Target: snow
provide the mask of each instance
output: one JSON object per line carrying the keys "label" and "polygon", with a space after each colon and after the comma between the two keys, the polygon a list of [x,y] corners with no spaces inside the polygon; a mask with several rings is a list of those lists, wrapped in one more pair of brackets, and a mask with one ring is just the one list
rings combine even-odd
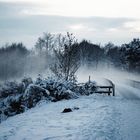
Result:
{"label": "snow", "polygon": [[[7,120],[2,122],[0,126],[0,140],[8,139],[9,140],[24,140],[22,139],[31,140],[51,140],[49,139],[56,140],[91,140],[140,140],[140,118],[139,120],[140,112],[140,103],[138,98],[133,100],[125,98],[119,94],[124,90],[124,87],[117,87],[117,96],[113,97],[104,95],[97,95],[93,94],[88,96],[82,96],[78,99],[64,100],[53,103],[46,103],[45,101],[33,108],[22,114],[17,115],[13,117],[8,118]],[[61,113],[64,108],[73,108],[75,107],[79,107],[79,110],[74,110],[73,112],[65,113]]]}
{"label": "snow", "polygon": [[37,106],[35,105],[45,100],[49,102],[51,101],[54,102],[59,101],[64,99],[68,99],[77,98],[82,95],[88,95],[94,93],[97,87],[95,82],[88,82],[83,84],[79,84],[76,82],[66,81],[62,79],[57,79],[50,77],[49,77],[46,79],[45,79],[39,75],[39,77],[34,81],[33,82],[31,78],[25,78],[19,83],[15,82],[17,81],[12,82],[8,82],[1,86],[0,93],[0,122],[3,121],[9,117],[18,114],[22,113],[31,108]]}
{"label": "snow", "polygon": [[[40,94],[38,91],[43,91],[40,93],[50,95],[50,91],[53,89],[57,89],[59,94],[61,95],[65,94],[70,96],[73,99],[54,102],[49,101],[43,98],[37,102],[35,107],[30,109],[23,113],[10,117],[4,121],[0,125],[0,140],[140,140],[140,118],[139,120],[140,113],[140,89],[132,87],[123,81],[112,78],[113,83],[115,83],[116,96],[99,95],[94,93],[90,94],[91,90],[88,87],[89,90],[86,95],[86,90],[87,86],[81,84],[81,89],[77,89],[70,83],[54,81],[53,79],[46,80],[38,79],[37,83],[32,83],[28,86],[23,95],[27,96],[27,97],[33,93],[33,95]],[[104,85],[107,84],[105,79],[103,80],[98,78],[97,83],[92,83],[91,87],[95,87],[96,84]],[[12,96],[5,99],[5,105],[10,99],[18,100],[21,95],[19,94],[16,99]],[[72,108],[73,110],[73,112],[65,113],[61,112],[66,108]],[[32,88],[37,88],[36,93],[32,92]],[[78,95],[79,98],[74,98]],[[73,108],[80,108],[77,110]],[[74,92],[78,91],[79,93]]]}

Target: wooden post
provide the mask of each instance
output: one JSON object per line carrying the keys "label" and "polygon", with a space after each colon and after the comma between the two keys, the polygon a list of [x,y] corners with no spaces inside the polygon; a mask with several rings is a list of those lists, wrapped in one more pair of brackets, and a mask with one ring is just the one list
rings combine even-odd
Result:
{"label": "wooden post", "polygon": [[109,87],[108,97],[109,95],[110,97],[110,91],[111,91]]}
{"label": "wooden post", "polygon": [[115,85],[113,84],[112,83],[113,89],[112,88],[113,96],[115,96]]}
{"label": "wooden post", "polygon": [[89,84],[90,82],[90,75],[89,77]]}

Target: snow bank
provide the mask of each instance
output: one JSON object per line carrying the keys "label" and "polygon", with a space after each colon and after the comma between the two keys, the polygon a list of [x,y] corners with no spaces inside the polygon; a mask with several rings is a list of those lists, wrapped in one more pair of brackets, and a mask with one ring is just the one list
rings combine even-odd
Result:
{"label": "snow bank", "polygon": [[[47,104],[45,103],[35,107],[23,113],[7,119],[7,120],[2,122],[0,126],[0,139],[13,140],[25,139],[32,140],[50,140],[48,139],[57,140],[140,140],[140,118],[139,120],[140,112],[140,108],[139,110],[140,102],[137,100],[133,101],[122,98],[116,96],[115,98],[110,96],[92,94],[88,96],[82,96],[78,99],[64,100],[60,102],[52,102]],[[74,106],[79,107],[79,110],[74,110],[73,112],[65,113],[61,113],[64,108],[73,108]]]}

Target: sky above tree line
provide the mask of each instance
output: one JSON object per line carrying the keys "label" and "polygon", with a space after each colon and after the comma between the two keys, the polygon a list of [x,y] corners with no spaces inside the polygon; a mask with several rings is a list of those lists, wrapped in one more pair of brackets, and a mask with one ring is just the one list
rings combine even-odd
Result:
{"label": "sky above tree line", "polygon": [[64,34],[68,31],[73,33],[79,40],[84,39],[90,40],[91,42],[104,44],[110,41],[118,45],[129,42],[132,38],[136,37],[140,37],[140,0],[0,0],[0,46],[4,45],[7,42],[11,43],[12,42],[23,42],[27,47],[31,48],[35,43],[38,37],[42,35],[43,32],[60,33]]}

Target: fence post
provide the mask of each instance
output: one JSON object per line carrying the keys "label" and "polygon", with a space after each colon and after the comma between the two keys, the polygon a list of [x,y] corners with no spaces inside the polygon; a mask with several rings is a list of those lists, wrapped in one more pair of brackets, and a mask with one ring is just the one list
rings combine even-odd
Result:
{"label": "fence post", "polygon": [[109,86],[109,89],[108,96],[110,96],[110,92],[111,90]]}
{"label": "fence post", "polygon": [[90,75],[89,78],[89,84],[91,80],[90,79]]}
{"label": "fence post", "polygon": [[113,88],[113,92],[112,90],[113,93],[113,96],[115,96],[115,86],[116,85],[112,84]]}

